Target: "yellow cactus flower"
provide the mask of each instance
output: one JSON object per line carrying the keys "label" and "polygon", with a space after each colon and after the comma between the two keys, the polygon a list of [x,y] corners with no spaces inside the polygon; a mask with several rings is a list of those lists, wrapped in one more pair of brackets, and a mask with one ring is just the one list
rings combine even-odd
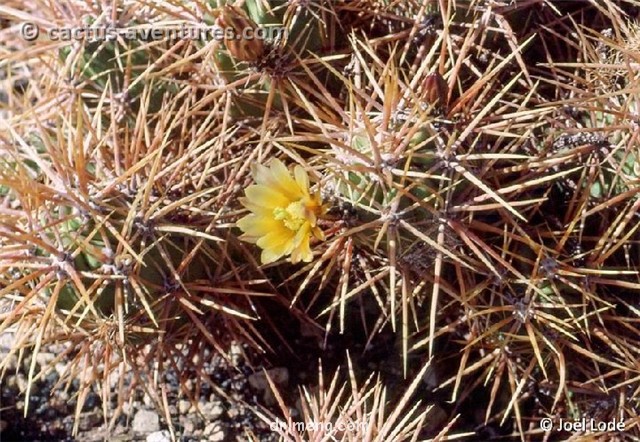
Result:
{"label": "yellow cactus flower", "polygon": [[240,238],[256,244],[262,249],[261,262],[265,264],[274,262],[286,255],[291,255],[291,262],[296,263],[301,261],[310,262],[313,257],[310,246],[311,236],[323,241],[325,235],[317,225],[318,219],[327,210],[322,204],[319,193],[311,194],[309,188],[309,178],[305,170],[297,164],[292,175],[284,164],[279,160],[273,158],[268,167],[260,164],[252,166],[252,173],[256,184],[248,187],[245,191],[245,198],[241,198],[242,204],[252,212],[237,222],[237,226],[245,233]]}

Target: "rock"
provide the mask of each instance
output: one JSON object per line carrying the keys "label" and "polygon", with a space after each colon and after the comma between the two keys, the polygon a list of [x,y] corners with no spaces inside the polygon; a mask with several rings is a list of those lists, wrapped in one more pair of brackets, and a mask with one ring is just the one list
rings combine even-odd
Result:
{"label": "rock", "polygon": [[10,350],[14,345],[15,341],[15,337],[14,333],[5,331],[5,332],[0,333],[0,352],[4,353],[8,353]]}
{"label": "rock", "polygon": [[210,441],[217,442],[225,440],[226,435],[222,427],[219,423],[209,423],[205,428],[203,433],[209,442]]}
{"label": "rock", "polygon": [[160,428],[159,417],[157,413],[152,411],[146,410],[139,410],[135,415],[133,419],[132,427],[132,431],[136,433],[151,433],[159,431]]}
{"label": "rock", "polygon": [[239,413],[239,411],[237,407],[233,407],[227,411],[227,414],[230,420],[234,420],[238,417]]}
{"label": "rock", "polygon": [[267,379],[267,375],[276,386],[287,386],[289,379],[289,374],[287,368],[281,367],[276,367],[265,371],[258,372],[253,374],[248,377],[248,382],[255,390],[262,391],[264,403],[268,406],[275,405],[276,401]]}
{"label": "rock", "polygon": [[36,355],[36,362],[43,368],[47,366],[55,359],[55,355],[51,353],[43,352]]}
{"label": "rock", "polygon": [[219,425],[216,423],[210,423],[206,425],[204,430],[203,433],[206,437],[207,436],[211,434],[216,430]]}
{"label": "rock", "polygon": [[241,345],[237,342],[233,342],[230,346],[229,351],[230,360],[231,360],[233,365],[238,365],[240,361],[244,354],[244,352]]}
{"label": "rock", "polygon": [[13,388],[18,389],[17,381],[17,377],[14,375],[10,375],[12,376],[7,376],[4,380],[4,387],[6,388],[15,389]]}
{"label": "rock", "polygon": [[120,371],[118,370],[112,370],[109,374],[108,378],[109,380],[109,384],[112,389],[116,389],[120,381],[121,375]]}
{"label": "rock", "polygon": [[178,410],[181,415],[187,414],[190,408],[191,408],[191,404],[190,401],[184,400],[180,400],[178,403]]}
{"label": "rock", "polygon": [[143,397],[143,402],[146,407],[151,408],[154,406],[154,403],[152,399],[149,395],[145,393]]}
{"label": "rock", "polygon": [[224,430],[220,429],[218,431],[208,437],[208,441],[215,442],[217,442],[224,441],[226,436]]}
{"label": "rock", "polygon": [[438,431],[442,426],[446,424],[448,418],[448,414],[444,410],[444,409],[437,405],[431,406],[431,408],[427,416],[425,428],[433,432]]}
{"label": "rock", "polygon": [[422,380],[430,390],[433,390],[441,384],[438,380],[438,376],[434,367],[433,366],[429,366],[423,375]]}
{"label": "rock", "polygon": [[261,371],[253,374],[248,377],[249,384],[255,389],[261,391],[269,390],[270,388],[266,376],[268,375],[273,383],[279,386],[286,386],[289,379],[288,369],[283,367],[278,367],[270,369],[265,371]]}
{"label": "rock", "polygon": [[102,418],[98,412],[90,412],[86,413],[82,413],[79,420],[78,424],[78,428],[82,431],[88,431],[100,425]]}
{"label": "rock", "polygon": [[194,435],[196,430],[196,423],[195,423],[193,418],[188,416],[184,416],[179,419],[183,428],[183,435]]}
{"label": "rock", "polygon": [[[16,376],[16,381],[19,391],[22,393],[26,392],[27,386],[27,380],[25,376],[21,373]],[[33,390],[30,392],[33,393]]]}
{"label": "rock", "polygon": [[56,372],[57,372],[60,377],[63,377],[67,369],[67,364],[61,362],[57,362],[54,367]]}
{"label": "rock", "polygon": [[9,355],[0,351],[0,360],[2,360],[5,365],[6,369],[6,372],[10,372],[15,370],[18,365],[18,359],[16,355],[14,354],[9,356]]}
{"label": "rock", "polygon": [[171,436],[169,431],[165,430],[161,431],[157,431],[149,434],[146,439],[147,442],[171,442]]}
{"label": "rock", "polygon": [[215,420],[223,414],[224,410],[223,405],[219,402],[209,402],[201,405],[201,411],[205,418],[209,420]]}

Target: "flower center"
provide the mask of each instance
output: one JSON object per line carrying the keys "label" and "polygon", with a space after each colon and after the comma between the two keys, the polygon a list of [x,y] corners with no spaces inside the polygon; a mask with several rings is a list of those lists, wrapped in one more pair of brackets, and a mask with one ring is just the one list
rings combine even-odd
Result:
{"label": "flower center", "polygon": [[299,229],[307,220],[305,216],[305,207],[302,201],[298,201],[289,204],[286,208],[278,207],[273,210],[275,220],[281,220],[288,229],[295,231]]}

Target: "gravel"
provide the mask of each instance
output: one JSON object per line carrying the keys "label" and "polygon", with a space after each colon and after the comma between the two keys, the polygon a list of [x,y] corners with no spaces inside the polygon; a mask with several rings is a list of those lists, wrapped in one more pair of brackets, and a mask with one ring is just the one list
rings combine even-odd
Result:
{"label": "gravel", "polygon": [[[179,441],[225,441],[244,440],[244,430],[248,428],[263,441],[276,440],[268,428],[245,404],[256,404],[265,392],[251,388],[248,378],[254,370],[245,365],[241,358],[234,361],[237,365],[233,366],[217,355],[209,355],[210,361],[204,363],[204,370],[208,377],[219,386],[227,398],[221,397],[206,383],[197,384],[198,376],[182,367],[180,374],[170,371],[166,372],[164,381],[171,418],[171,428],[162,411],[157,409],[149,397],[141,392],[134,393],[130,400],[122,403],[122,413],[109,430],[102,413],[103,407],[101,397],[93,392],[89,393],[77,421],[78,433],[76,437],[72,437],[77,402],[78,382],[72,382],[67,392],[63,385],[56,385],[61,375],[70,367],[68,361],[55,361],[55,357],[65,349],[59,346],[44,349],[36,358],[36,374],[41,366],[52,365],[47,375],[33,382],[29,402],[29,413],[24,418],[25,394],[31,357],[26,353],[18,364],[18,359],[13,357],[1,383],[0,412],[0,441],[71,441],[96,442],[106,440],[144,442],[158,442],[171,441],[171,429]],[[0,336],[0,361],[6,359],[11,343],[7,336]],[[186,398],[180,390],[181,383],[191,385],[192,399]],[[108,407],[111,411],[117,408],[118,400],[117,395],[113,394]],[[132,381],[128,375],[125,383]]]}
{"label": "gravel", "polygon": [[157,432],[160,428],[160,420],[159,416],[156,412],[148,410],[142,409],[135,414],[132,425],[132,431],[135,433],[148,434]]}
{"label": "gravel", "polygon": [[146,439],[146,442],[171,442],[171,436],[169,431],[165,430],[161,431],[157,431],[149,434]]}

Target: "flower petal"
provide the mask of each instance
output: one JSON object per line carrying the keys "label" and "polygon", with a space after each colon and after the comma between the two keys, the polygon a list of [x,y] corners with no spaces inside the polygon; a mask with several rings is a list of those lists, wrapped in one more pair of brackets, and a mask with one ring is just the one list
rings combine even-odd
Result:
{"label": "flower petal", "polygon": [[292,251],[291,254],[292,263],[298,263],[299,261],[310,262],[313,257],[310,246],[310,238],[309,231],[310,227],[308,223],[305,223],[305,226],[302,227],[296,236],[294,241],[295,247]]}
{"label": "flower petal", "polygon": [[306,194],[306,187],[301,188],[301,187],[292,177],[288,169],[280,160],[275,159],[272,160],[270,165],[272,178],[272,183],[275,187],[292,200],[297,200],[303,198]]}
{"label": "flower petal", "polygon": [[267,217],[273,217],[274,209],[262,206],[254,203],[248,200],[242,202],[245,208],[257,215]]}
{"label": "flower petal", "polygon": [[[261,256],[261,262],[264,264],[268,264],[276,261],[287,254],[291,253],[293,246],[291,235],[288,235],[283,232],[273,232],[268,235],[263,237],[258,240],[257,245],[263,249]],[[286,231],[292,233],[292,232],[288,230]]]}
{"label": "flower petal", "polygon": [[261,260],[264,265],[278,260],[284,256],[290,255],[293,263],[301,261],[310,262],[313,258],[310,243],[312,234],[316,239],[324,239],[324,233],[317,226],[318,218],[326,211],[319,193],[310,194],[309,176],[302,166],[296,165],[291,172],[282,161],[273,158],[268,167],[260,164],[252,164],[252,172],[256,184],[248,187],[245,191],[245,197],[240,199],[243,206],[250,210],[250,214],[235,223],[243,232],[241,239],[256,243],[262,250]]}
{"label": "flower petal", "polygon": [[279,159],[272,159],[269,167],[259,164],[252,165],[252,174],[257,184],[271,188],[280,192],[292,201],[302,198],[305,194],[297,183],[291,176],[286,166]]}
{"label": "flower petal", "polygon": [[245,233],[249,236],[258,236],[256,237],[264,236],[273,231],[282,227],[282,222],[271,217],[267,217],[254,214],[250,214],[237,221],[237,226]]}
{"label": "flower petal", "polygon": [[251,185],[245,191],[245,195],[252,204],[270,209],[274,209],[280,207],[286,207],[291,202],[287,197],[275,189],[262,185]]}
{"label": "flower petal", "polygon": [[285,254],[290,252],[294,245],[293,240],[296,233],[286,228],[282,227],[269,233],[258,240],[256,244],[263,249],[270,249],[277,253]]}
{"label": "flower petal", "polygon": [[314,227],[312,230],[313,235],[318,239],[318,240],[323,241],[326,239],[324,232],[319,228],[318,227]]}
{"label": "flower petal", "polygon": [[298,165],[297,164],[294,168],[294,173],[295,179],[298,185],[303,189],[308,190],[310,186],[308,174],[307,173],[302,166]]}
{"label": "flower petal", "polygon": [[268,185],[270,178],[271,173],[270,172],[270,168],[261,164],[257,163],[252,163],[251,167],[252,175],[254,179],[257,184]]}
{"label": "flower petal", "polygon": [[277,253],[272,250],[268,249],[264,249],[261,254],[261,260],[262,264],[269,264],[274,262],[278,260],[283,256],[284,256],[284,253]]}

